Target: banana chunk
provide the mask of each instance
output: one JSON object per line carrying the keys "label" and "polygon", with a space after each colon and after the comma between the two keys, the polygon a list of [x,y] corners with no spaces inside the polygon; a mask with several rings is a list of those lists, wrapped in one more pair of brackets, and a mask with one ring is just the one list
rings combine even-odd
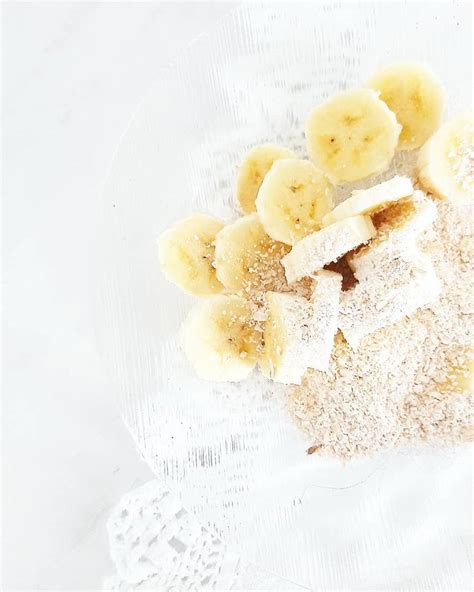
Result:
{"label": "banana chunk", "polygon": [[348,257],[348,262],[356,277],[359,281],[363,279],[363,274],[371,274],[376,272],[376,268],[379,264],[382,256],[387,256],[387,253],[399,252],[410,249],[422,235],[426,231],[433,225],[437,216],[437,208],[433,201],[426,197],[422,191],[416,190],[410,198],[396,202],[377,214],[373,215],[372,220],[377,231],[376,237],[367,245],[362,247]]}
{"label": "banana chunk", "polygon": [[311,304],[304,298],[293,294],[285,293],[268,292],[266,295],[267,313],[264,332],[264,350],[262,358],[259,363],[263,374],[274,381],[286,384],[300,384],[302,377],[307,369],[307,353],[305,349],[305,334],[311,322]]}
{"label": "banana chunk", "polygon": [[338,327],[338,322],[342,284],[343,278],[341,274],[326,270],[322,270],[313,275],[314,283],[314,287],[311,302],[313,307],[312,330],[314,338],[314,350],[317,355],[312,356],[308,367],[325,372],[328,368],[335,337]]}
{"label": "banana chunk", "polygon": [[325,172],[331,181],[336,184],[358,180],[383,171],[388,167],[394,155],[401,129],[394,115],[384,102],[380,100],[377,93],[370,89],[358,89],[340,93],[325,103],[316,107],[311,113],[306,124],[306,136],[308,152],[314,163]]}
{"label": "banana chunk", "polygon": [[270,290],[280,291],[286,284],[284,270],[280,261],[285,254],[289,251],[289,247],[272,239],[265,231],[259,219],[257,214],[249,214],[226,226],[217,234],[215,242],[215,262],[217,277],[224,286],[232,291],[247,294],[255,292],[263,293]]}
{"label": "banana chunk", "polygon": [[275,162],[265,177],[259,190],[256,202],[257,212],[266,231],[273,239],[292,245],[305,236],[321,228],[323,216],[329,212],[333,206],[331,186],[325,175],[314,166],[310,161],[298,159],[283,159]]}
{"label": "banana chunk", "polygon": [[264,332],[264,348],[263,355],[259,363],[264,374],[275,381],[286,384],[300,384],[302,379],[308,368],[327,370],[337,328],[342,278],[339,274],[323,270],[314,276],[315,284],[311,301],[293,294],[269,292],[266,297],[268,311]]}
{"label": "banana chunk", "polygon": [[223,286],[217,278],[214,263],[215,252],[214,243],[217,234],[224,226],[223,222],[211,216],[200,214],[196,214],[180,221],[162,234],[159,240],[159,259],[162,270],[169,280],[177,285],[190,294],[202,296],[218,293],[223,290]]}
{"label": "banana chunk", "polygon": [[247,377],[256,365],[259,350],[262,340],[262,334],[252,317],[250,305],[245,299],[234,295],[216,295],[202,301],[191,311],[182,328],[182,337],[185,353],[198,376],[206,380],[215,381],[239,381]]}
{"label": "banana chunk", "polygon": [[362,244],[366,243],[376,235],[376,230],[369,216],[355,216],[337,222],[309,235],[297,243],[288,255],[281,260],[285,270],[287,280],[290,284],[306,276],[310,276],[321,269],[326,265],[338,259],[343,255]]}
{"label": "banana chunk", "polygon": [[362,279],[352,290],[342,293],[339,320],[339,327],[350,346],[356,350],[364,337],[384,327],[391,325],[412,314],[415,310],[433,302],[439,297],[441,287],[430,259],[415,248],[401,253],[386,252],[368,274],[361,275]]}
{"label": "banana chunk", "polygon": [[236,192],[238,201],[244,213],[248,214],[256,211],[255,202],[261,183],[275,161],[281,159],[296,159],[297,157],[291,150],[277,145],[269,144],[265,144],[254,147],[248,152],[240,166],[238,171]]}
{"label": "banana chunk", "polygon": [[445,369],[445,378],[442,382],[437,382],[436,389],[440,392],[444,393],[445,392],[458,393],[469,392],[474,394],[474,359],[472,351],[469,352],[470,358],[466,360],[464,364],[460,365],[451,365]]}
{"label": "banana chunk", "polygon": [[402,150],[410,150],[420,147],[434,132],[440,126],[444,105],[445,94],[442,86],[431,71],[423,65],[415,63],[400,63],[385,67],[375,74],[366,85],[380,93],[380,99],[386,103],[402,126],[398,148]]}
{"label": "banana chunk", "polygon": [[323,227],[340,220],[353,216],[367,214],[372,214],[405,197],[412,195],[414,191],[412,181],[408,177],[400,176],[396,176],[391,179],[365,190],[354,190],[349,198],[344,201],[323,217]]}
{"label": "banana chunk", "polygon": [[418,156],[417,167],[419,180],[423,187],[437,196],[460,204],[465,203],[472,203],[474,196],[474,117],[472,113],[465,113],[445,124],[431,137],[421,149]]}

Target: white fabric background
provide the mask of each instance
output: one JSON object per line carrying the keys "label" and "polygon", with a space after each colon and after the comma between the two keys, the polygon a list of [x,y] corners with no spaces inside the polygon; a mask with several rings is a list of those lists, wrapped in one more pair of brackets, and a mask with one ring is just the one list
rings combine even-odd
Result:
{"label": "white fabric background", "polygon": [[118,416],[114,396],[97,354],[91,316],[90,258],[94,256],[93,241],[98,230],[97,206],[101,185],[121,136],[135,108],[159,70],[180,49],[222,17],[233,5],[229,3],[92,3],[84,2],[4,2],[2,35],[3,263],[4,281],[2,447],[2,590],[44,590],[99,589],[104,577],[115,572],[109,556],[105,524],[108,513],[123,493],[151,478]]}

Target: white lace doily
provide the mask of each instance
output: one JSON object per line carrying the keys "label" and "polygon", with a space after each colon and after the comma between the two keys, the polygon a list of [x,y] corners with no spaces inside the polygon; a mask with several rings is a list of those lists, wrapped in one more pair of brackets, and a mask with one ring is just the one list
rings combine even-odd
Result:
{"label": "white lace doily", "polygon": [[125,495],[110,516],[107,524],[111,555],[118,573],[105,582],[104,589],[120,592],[136,590],[150,590],[162,592],[179,592],[209,590],[223,591],[228,590],[275,590],[300,591],[308,589],[282,579],[241,560],[226,544],[199,525],[197,521],[158,480],[153,480]]}

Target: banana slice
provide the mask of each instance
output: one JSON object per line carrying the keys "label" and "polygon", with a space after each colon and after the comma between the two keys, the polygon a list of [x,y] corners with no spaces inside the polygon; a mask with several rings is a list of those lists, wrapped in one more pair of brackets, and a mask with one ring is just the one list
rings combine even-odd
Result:
{"label": "banana slice", "polygon": [[436,387],[438,391],[443,393],[446,392],[458,393],[467,392],[474,392],[474,359],[472,356],[472,352],[470,352],[470,359],[466,360],[466,363],[462,365],[453,365],[447,368],[445,372],[445,380],[437,383]]}
{"label": "banana slice", "polygon": [[367,245],[362,247],[348,257],[348,263],[359,281],[383,269],[381,264],[382,258],[391,257],[396,253],[408,252],[414,247],[421,234],[428,230],[436,220],[437,214],[437,209],[433,200],[428,199],[423,192],[416,190],[409,199],[396,202],[373,216],[372,220],[377,231],[376,237]]}
{"label": "banana slice", "polygon": [[224,288],[216,276],[216,271],[214,267],[214,242],[217,234],[224,226],[223,222],[213,217],[202,214],[196,214],[180,221],[162,234],[159,240],[159,259],[162,270],[169,280],[177,285],[190,294],[201,296],[214,294],[219,292]]}
{"label": "banana slice", "polygon": [[343,278],[341,274],[327,270],[322,270],[313,275],[314,283],[314,288],[311,301],[313,307],[312,328],[312,349],[311,357],[308,367],[322,371],[327,371],[338,327],[338,321]]}
{"label": "banana slice", "polygon": [[442,198],[458,203],[472,203],[474,195],[474,117],[472,112],[462,114],[450,122],[446,123],[432,136],[420,150],[417,163],[418,177],[420,182],[426,190],[431,192]]}
{"label": "banana slice", "polygon": [[185,353],[197,374],[204,379],[214,381],[239,381],[248,376],[256,364],[258,353],[262,340],[262,334],[257,325],[252,319],[250,304],[244,299],[235,295],[215,295],[201,302],[192,310],[182,327],[182,336]]}
{"label": "banana slice", "polygon": [[366,243],[375,236],[376,230],[369,216],[355,216],[337,222],[309,235],[297,243],[290,252],[282,260],[288,284],[307,276],[310,276],[328,264],[335,261],[348,252],[360,245]]}
{"label": "banana slice", "polygon": [[339,320],[339,327],[350,346],[356,350],[364,337],[380,329],[391,325],[412,314],[415,310],[435,301],[440,294],[441,286],[431,261],[427,255],[420,252],[415,246],[409,251],[402,253],[387,251],[380,254],[378,261],[374,261],[369,274],[361,268],[356,268],[356,275],[360,281],[352,290],[342,293]]}
{"label": "banana slice", "polygon": [[341,93],[314,109],[309,116],[306,126],[306,135],[308,151],[313,162],[324,171],[333,183],[338,184],[345,182],[358,180],[383,171],[388,167],[394,155],[401,128],[394,115],[383,101],[378,98],[378,94],[370,89],[359,89]]}
{"label": "banana slice", "polygon": [[272,290],[279,291],[286,285],[284,270],[280,262],[281,258],[289,251],[289,247],[272,239],[265,231],[256,214],[249,214],[222,229],[217,235],[215,243],[215,261],[217,277],[222,284],[230,290],[246,294],[261,293]]}
{"label": "banana slice", "polygon": [[291,294],[283,293],[268,292],[266,295],[267,311],[264,333],[264,352],[259,364],[263,374],[274,381],[286,384],[300,384],[302,377],[307,369],[307,356],[304,345],[304,329],[311,323],[311,305],[305,298]]}
{"label": "banana slice", "polygon": [[337,273],[323,270],[314,275],[314,290],[310,301],[296,295],[270,292],[266,294],[267,312],[264,333],[264,348],[262,357],[259,362],[263,374],[277,382],[288,384],[300,384],[301,380],[308,368],[327,371],[337,328],[342,276]]}
{"label": "banana slice", "polygon": [[423,144],[440,125],[444,106],[444,91],[442,86],[429,69],[422,65],[414,63],[400,63],[383,68],[370,79],[366,85],[380,93],[380,99],[386,103],[402,126],[398,148],[402,150],[409,150],[417,148]]}
{"label": "banana slice", "polygon": [[265,176],[275,161],[281,159],[292,159],[297,157],[292,151],[286,148],[271,144],[257,145],[249,151],[240,166],[237,178],[237,198],[244,213],[248,214],[256,211],[255,202],[261,184]]}
{"label": "banana slice", "polygon": [[412,195],[414,190],[411,180],[407,177],[400,176],[396,176],[391,179],[365,190],[354,190],[349,198],[337,206],[329,213],[324,216],[323,221],[323,227],[340,220],[353,216],[365,214],[370,214],[382,210],[389,205],[405,197]]}
{"label": "banana slice", "polygon": [[274,239],[290,245],[294,244],[303,237],[320,228],[323,216],[329,212],[333,206],[331,186],[324,174],[320,171],[309,161],[298,159],[283,159],[274,163],[264,179],[257,196],[256,205],[257,211],[263,226],[268,234]]}

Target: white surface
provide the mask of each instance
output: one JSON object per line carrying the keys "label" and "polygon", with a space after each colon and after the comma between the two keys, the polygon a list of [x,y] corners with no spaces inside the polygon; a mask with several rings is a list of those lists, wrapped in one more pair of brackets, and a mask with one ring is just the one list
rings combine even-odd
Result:
{"label": "white surface", "polygon": [[233,5],[134,3],[4,3],[3,8],[3,219],[4,322],[2,437],[3,442],[2,503],[3,590],[62,589],[100,589],[103,578],[114,572],[108,553],[105,525],[107,514],[122,494],[151,476],[118,417],[113,390],[103,373],[95,345],[91,311],[93,288],[89,272],[96,233],[100,232],[97,215],[100,186],[117,145],[134,109],[161,68],[198,34],[219,20]]}

